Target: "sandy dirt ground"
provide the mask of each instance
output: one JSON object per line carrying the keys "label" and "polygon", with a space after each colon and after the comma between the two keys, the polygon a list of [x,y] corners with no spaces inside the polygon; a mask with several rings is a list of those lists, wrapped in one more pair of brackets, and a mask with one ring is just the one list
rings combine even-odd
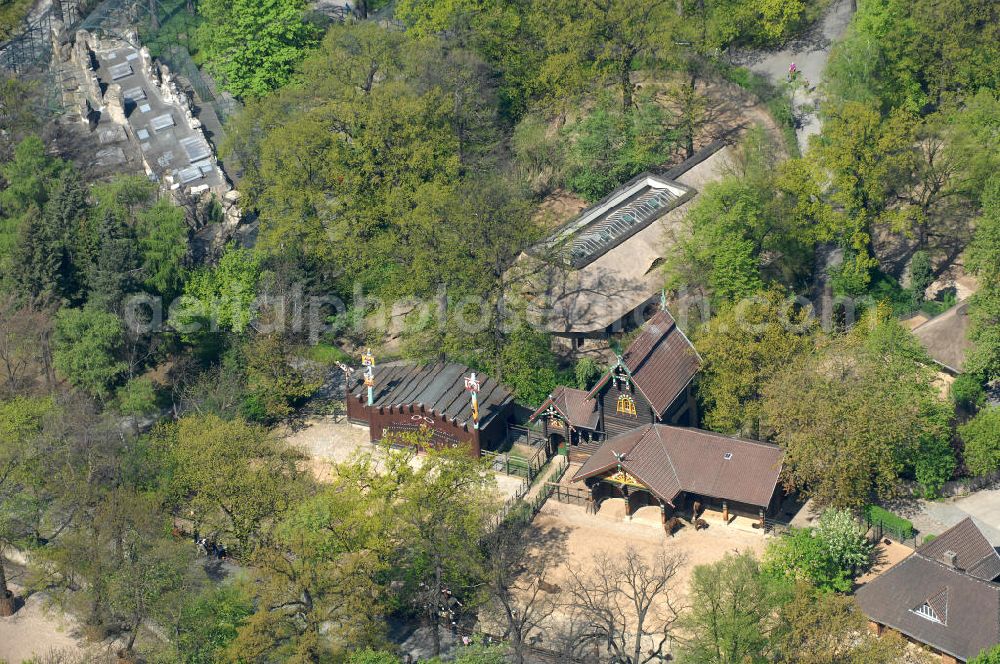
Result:
{"label": "sandy dirt ground", "polygon": [[614,504],[610,500],[604,501],[611,509],[606,513],[604,508],[596,515],[587,513],[585,507],[548,500],[532,524],[529,536],[540,546],[550,550],[560,564],[552,568],[547,579],[550,583],[560,584],[568,580],[567,566],[575,566],[581,569],[591,569],[595,554],[605,553],[611,556],[622,553],[626,546],[631,546],[650,562],[659,551],[682,556],[685,560],[675,579],[675,587],[681,595],[685,594],[693,568],[698,565],[714,562],[731,552],[751,551],[761,554],[769,537],[739,528],[728,527],[720,523],[712,524],[708,529],[696,532],[691,527],[684,527],[671,538],[667,537],[660,523],[659,508],[647,507],[639,509],[630,522],[618,517]]}
{"label": "sandy dirt ground", "polygon": [[[63,653],[67,655],[81,655],[84,651],[82,642],[77,633],[77,623],[73,619],[45,606],[45,599],[40,593],[30,596],[22,608],[13,616],[0,619],[0,660],[15,664],[34,657],[42,657],[54,652]],[[15,592],[21,590],[12,584]]]}
{"label": "sandy dirt ground", "polygon": [[[335,465],[346,462],[358,453],[375,449],[370,440],[367,428],[351,424],[344,417],[315,417],[306,421],[303,427],[289,433],[287,439],[290,444],[302,450],[309,458],[308,464],[317,479],[322,482],[328,482],[332,479]],[[523,478],[508,476],[501,473],[495,473],[499,497],[504,500],[523,491]],[[421,457],[417,456],[414,463],[420,463]]]}
{"label": "sandy dirt ground", "polygon": [[871,570],[862,576],[858,577],[856,581],[858,585],[862,585],[870,581],[883,573],[913,553],[913,549],[890,539],[885,538],[876,545],[874,553],[877,561]]}

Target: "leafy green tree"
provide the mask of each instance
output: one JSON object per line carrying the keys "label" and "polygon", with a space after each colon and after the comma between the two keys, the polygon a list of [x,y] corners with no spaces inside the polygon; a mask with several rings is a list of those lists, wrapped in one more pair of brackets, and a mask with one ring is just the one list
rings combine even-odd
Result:
{"label": "leafy green tree", "polygon": [[255,555],[256,567],[262,576],[256,610],[238,630],[239,634],[227,647],[225,662],[270,661],[275,657],[298,661],[324,661],[351,649],[380,643],[385,589],[381,582],[384,566],[386,541],[379,537],[384,526],[377,508],[378,497],[358,491],[346,481],[336,479],[333,486],[294,507],[275,528],[272,541]]}
{"label": "leafy green tree", "polygon": [[603,371],[600,365],[592,357],[582,357],[576,364],[574,368],[574,372],[576,380],[576,385],[578,389],[589,390],[593,385],[602,375]]}
{"label": "leafy green tree", "polygon": [[16,607],[15,600],[7,582],[4,553],[9,547],[24,546],[35,531],[40,506],[33,488],[34,478],[46,462],[43,453],[43,447],[38,442],[45,418],[51,414],[55,406],[51,399],[34,399],[16,396],[13,400],[0,402],[0,615],[7,616],[12,615]]}
{"label": "leafy green tree", "polygon": [[124,651],[133,655],[136,639],[143,624],[150,620],[163,617],[170,602],[179,601],[189,586],[194,550],[189,543],[179,543],[169,537],[164,515],[159,511],[156,497],[115,491],[98,514],[98,527],[107,538],[102,544],[109,550],[99,550],[96,555],[109,557],[108,566],[104,571],[108,606],[111,618],[122,624],[125,632]]}
{"label": "leafy green tree", "polygon": [[225,421],[214,415],[192,415],[158,428],[154,434],[155,446],[169,471],[164,477],[170,502],[190,517],[200,532],[215,533],[238,555],[251,554],[258,545],[267,541],[269,532],[276,522],[296,501],[303,491],[302,476],[297,466],[301,454],[288,448],[265,429],[239,420]]}
{"label": "leafy green tree", "polygon": [[965,464],[970,473],[977,476],[987,475],[1000,469],[1000,407],[988,407],[981,411],[971,420],[957,429],[964,444],[964,456]]}
{"label": "leafy green tree", "polygon": [[250,419],[265,422],[273,422],[283,420],[291,416],[301,404],[321,386],[323,380],[307,367],[297,366],[289,343],[276,334],[258,335],[247,342],[242,350],[245,373],[246,393],[243,404],[244,413]]}
{"label": "leafy green tree", "polygon": [[697,380],[698,395],[704,409],[704,422],[709,429],[756,438],[761,436],[760,422],[762,415],[762,388],[770,378],[779,373],[810,348],[817,325],[809,310],[796,310],[796,304],[777,290],[771,290],[742,301],[718,313],[693,339],[703,361],[702,369]]}
{"label": "leafy green tree", "polygon": [[779,634],[782,627],[776,616],[776,609],[784,604],[791,590],[788,584],[763,573],[759,562],[751,552],[729,553],[719,562],[695,567],[692,575],[690,595],[690,610],[681,616],[681,624],[689,636],[681,645],[680,662],[711,662],[721,664],[768,661],[769,644]]}
{"label": "leafy green tree", "polygon": [[949,394],[953,402],[957,407],[973,413],[984,406],[986,402],[986,393],[981,381],[974,375],[966,373],[957,375],[949,389]]}
{"label": "leafy green tree", "polygon": [[348,657],[347,664],[399,664],[400,658],[396,655],[390,652],[368,649],[353,651]]}
{"label": "leafy green tree", "polygon": [[237,636],[237,630],[253,612],[252,598],[245,588],[236,582],[214,587],[209,587],[184,604],[178,617],[175,629],[175,649],[179,661],[185,664],[214,664],[220,660],[224,650]]}
{"label": "leafy green tree", "polygon": [[903,107],[914,111],[939,104],[951,94],[982,89],[997,89],[999,75],[995,64],[1000,56],[996,5],[988,0],[937,2],[933,0],[880,0],[875,2],[860,3],[848,37],[834,52],[827,72],[834,97],[869,103],[874,102],[885,111],[893,107]]}
{"label": "leafy green tree", "polygon": [[810,662],[816,664],[837,664],[843,662],[852,662],[860,664],[892,664],[901,660],[908,651],[907,644],[900,635],[890,632],[878,638],[867,630],[867,620],[852,597],[818,590],[806,584],[798,584],[791,599],[781,607],[780,614],[784,628],[774,645],[779,654],[777,661],[787,664],[798,662]]}
{"label": "leafy green tree", "polygon": [[934,279],[933,268],[930,257],[926,251],[916,251],[911,258],[910,269],[910,287],[913,293],[914,302],[918,305],[924,301],[926,289],[933,283]]}
{"label": "leafy green tree", "polygon": [[57,313],[53,343],[53,361],[56,369],[72,384],[92,396],[103,399],[110,395],[112,387],[127,371],[127,364],[121,360],[124,338],[122,321],[115,315],[90,307],[80,309],[63,308]]}
{"label": "leafy green tree", "polygon": [[834,213],[825,201],[815,165],[800,159],[781,161],[775,147],[760,128],[749,131],[737,151],[732,173],[720,181],[707,185],[686,216],[683,230],[666,238],[674,243],[674,250],[669,252],[665,265],[667,287],[675,290],[698,289],[711,296],[716,304],[734,301],[757,293],[765,282],[774,282],[796,288],[804,285],[811,274],[813,249],[817,242],[831,239]]}
{"label": "leafy green tree", "polygon": [[509,386],[523,403],[534,405],[540,405],[554,389],[561,377],[557,369],[557,360],[551,348],[551,340],[547,334],[533,330],[527,325],[522,325],[512,333],[501,351],[498,365],[491,368],[494,374],[499,376],[503,383]]}
{"label": "leafy green tree", "polygon": [[[939,398],[928,358],[914,338],[880,310],[870,313],[851,333],[792,364],[764,388],[764,426],[785,451],[785,486],[802,490],[822,505],[859,508],[874,497],[886,498],[895,494],[900,476],[913,471],[914,462],[924,451],[939,455],[942,442],[949,440],[950,409]],[[932,478],[940,479],[940,474],[931,473]],[[940,458],[933,466],[940,469]]]}
{"label": "leafy green tree", "polygon": [[224,87],[240,98],[260,97],[288,82],[296,66],[317,43],[319,34],[316,28],[305,20],[305,0],[202,0],[197,8],[204,20],[197,32],[199,56]]}
{"label": "leafy green tree", "polygon": [[986,382],[1000,377],[1000,266],[1000,194],[1000,177],[993,177],[986,185],[983,195],[982,216],[977,220],[975,234],[966,252],[967,269],[979,279],[980,289],[972,298],[969,312],[972,324],[968,334],[974,346],[966,360],[965,371],[982,379]]}
{"label": "leafy green tree", "polygon": [[854,259],[843,267],[861,287],[867,287],[871,270],[875,265],[871,247],[871,237],[877,227],[887,227],[896,232],[909,230],[912,217],[905,209],[892,206],[908,184],[916,162],[914,143],[915,117],[910,113],[896,109],[883,121],[878,109],[855,102],[827,106],[824,111],[824,132],[813,141],[813,154],[830,173],[831,181],[830,199],[844,210],[841,227],[835,237]]}
{"label": "leafy green tree", "polygon": [[[481,541],[496,507],[492,476],[482,472],[482,461],[472,458],[465,448],[444,448],[431,451],[415,471],[396,463],[403,479],[398,492],[399,506],[399,547],[394,558],[398,580],[402,582],[401,596],[430,627],[434,652],[440,654],[440,604],[446,591],[468,607],[476,600],[483,567],[483,551],[469,543]],[[408,444],[408,454],[412,454],[412,444]]]}
{"label": "leafy green tree", "polygon": [[156,389],[151,379],[147,377],[138,377],[130,380],[116,391],[117,408],[123,414],[138,418],[147,417],[157,411],[157,398]]}
{"label": "leafy green tree", "polygon": [[996,664],[1000,663],[1000,646],[996,646],[992,648],[981,652],[975,657],[969,661],[969,664]]}
{"label": "leafy green tree", "polygon": [[190,340],[196,340],[206,332],[214,332],[221,329],[240,334],[253,322],[256,313],[254,306],[262,270],[262,256],[252,250],[230,247],[225,252],[215,267],[198,269],[191,273],[184,289],[184,297],[179,306],[170,313],[171,324]]}
{"label": "leafy green tree", "polygon": [[668,56],[672,37],[678,18],[674,3],[667,0],[654,0],[643,2],[636,0],[599,0],[591,2],[580,0],[547,0],[536,5],[548,18],[545,36],[547,57],[540,71],[541,86],[552,85],[555,89],[579,92],[591,89],[595,81],[618,87],[622,109],[626,114],[632,110],[636,85],[632,78],[633,71],[638,65],[664,59]]}
{"label": "leafy green tree", "polygon": [[595,202],[632,177],[652,167],[660,165],[671,159],[676,143],[666,112],[654,99],[640,98],[633,108],[631,102],[627,111],[617,109],[608,97],[603,97],[595,109],[563,129],[568,145],[566,152],[566,183],[569,188],[591,202]]}

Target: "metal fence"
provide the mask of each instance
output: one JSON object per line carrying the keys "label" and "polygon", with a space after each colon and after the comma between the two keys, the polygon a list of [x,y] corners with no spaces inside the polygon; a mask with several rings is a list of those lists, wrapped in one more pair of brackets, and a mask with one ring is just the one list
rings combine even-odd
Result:
{"label": "metal fence", "polygon": [[590,490],[550,482],[547,483],[550,495],[560,502],[588,507],[593,504]]}
{"label": "metal fence", "polygon": [[22,26],[16,30],[12,38],[0,44],[0,66],[8,72],[17,75],[35,68],[46,68],[52,54],[52,27],[61,21],[66,26],[76,23],[92,3],[85,0],[52,0],[51,6],[39,13],[31,12],[24,20]]}
{"label": "metal fence", "polygon": [[499,452],[483,451],[482,455],[489,463],[492,469],[510,476],[517,476],[532,480],[539,474],[546,461],[545,450],[540,448],[535,451],[530,457],[524,457],[508,452]]}

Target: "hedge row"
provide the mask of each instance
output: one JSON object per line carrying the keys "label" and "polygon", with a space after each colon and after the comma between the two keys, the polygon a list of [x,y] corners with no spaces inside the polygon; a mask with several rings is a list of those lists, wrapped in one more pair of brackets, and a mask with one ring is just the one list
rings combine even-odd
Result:
{"label": "hedge row", "polygon": [[863,509],[871,525],[881,525],[884,530],[888,530],[902,539],[908,539],[914,536],[914,528],[912,522],[875,505],[868,505]]}

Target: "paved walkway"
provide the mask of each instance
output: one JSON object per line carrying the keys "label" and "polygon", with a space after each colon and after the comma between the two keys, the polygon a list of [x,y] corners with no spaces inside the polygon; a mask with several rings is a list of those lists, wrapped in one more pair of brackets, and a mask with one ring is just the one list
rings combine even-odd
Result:
{"label": "paved walkway", "polygon": [[919,501],[919,510],[909,517],[921,535],[941,533],[965,518],[971,516],[989,540],[995,547],[1000,546],[1000,489],[991,489],[976,492],[963,497],[941,501]]}
{"label": "paved walkway", "polygon": [[804,152],[808,144],[809,137],[819,133],[820,125],[815,108],[819,100],[818,87],[822,80],[832,44],[845,33],[852,16],[851,0],[834,0],[823,19],[814,28],[779,51],[749,54],[742,58],[743,64],[756,73],[766,76],[774,83],[780,85],[786,82],[790,64],[795,63],[800,78],[805,84],[804,89],[798,89],[793,96],[795,111],[801,122],[797,134],[800,150]]}

